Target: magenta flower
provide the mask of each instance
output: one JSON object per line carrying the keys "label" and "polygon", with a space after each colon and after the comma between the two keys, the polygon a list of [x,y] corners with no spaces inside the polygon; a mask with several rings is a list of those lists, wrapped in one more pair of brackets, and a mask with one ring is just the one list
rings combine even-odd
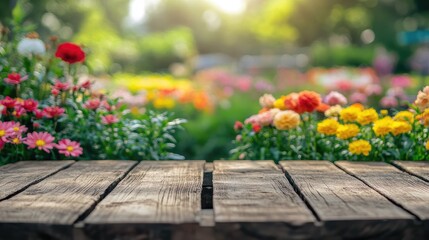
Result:
{"label": "magenta flower", "polygon": [[61,116],[65,112],[64,108],[59,107],[55,106],[53,107],[45,107],[43,110],[44,115],[48,118],[55,118]]}
{"label": "magenta flower", "polygon": [[2,101],[1,99],[1,104],[5,106],[7,108],[14,108],[16,103],[16,100],[12,98],[11,98],[8,96],[6,96]]}
{"label": "magenta flower", "polygon": [[22,76],[18,73],[10,73],[7,78],[4,79],[4,82],[8,84],[14,85],[18,85],[19,84],[23,81],[27,80],[28,78],[28,76],[26,76],[20,77]]}
{"label": "magenta flower", "polygon": [[29,133],[24,141],[25,144],[28,145],[28,148],[31,149],[37,148],[46,152],[49,153],[50,150],[54,148],[54,144],[53,142],[55,138],[53,136],[46,132],[31,132],[33,133]]}
{"label": "magenta flower", "polygon": [[56,147],[59,151],[59,153],[64,155],[68,157],[71,156],[76,157],[80,156],[83,152],[83,150],[80,146],[80,143],[76,142],[77,141],[72,141],[69,139],[61,139],[56,146]]}
{"label": "magenta flower", "polygon": [[117,117],[115,115],[111,114],[108,115],[100,117],[102,118],[102,123],[107,125],[115,123],[119,121]]}
{"label": "magenta flower", "polygon": [[92,100],[88,100],[84,105],[84,107],[91,110],[95,110],[100,106],[101,102],[99,99],[90,99]]}

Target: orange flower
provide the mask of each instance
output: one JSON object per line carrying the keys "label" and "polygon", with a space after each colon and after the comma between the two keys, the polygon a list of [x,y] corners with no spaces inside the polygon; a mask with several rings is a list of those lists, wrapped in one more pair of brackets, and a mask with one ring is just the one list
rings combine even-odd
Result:
{"label": "orange flower", "polygon": [[267,112],[271,109],[267,108],[263,108],[257,113],[260,114],[266,112]]}
{"label": "orange flower", "polygon": [[284,97],[284,105],[286,109],[292,110],[299,113],[300,112],[298,108],[298,100],[299,94],[293,92]]}
{"label": "orange flower", "polygon": [[361,110],[359,111],[362,111],[366,108],[360,103],[355,103],[349,106],[351,107],[355,107],[359,109]]}
{"label": "orange flower", "polygon": [[321,103],[321,98],[319,94],[313,91],[303,91],[299,93],[298,101],[298,105],[300,112],[313,112]]}
{"label": "orange flower", "polygon": [[329,109],[330,107],[331,106],[324,103],[321,103],[316,109],[318,112],[322,112],[323,113]]}

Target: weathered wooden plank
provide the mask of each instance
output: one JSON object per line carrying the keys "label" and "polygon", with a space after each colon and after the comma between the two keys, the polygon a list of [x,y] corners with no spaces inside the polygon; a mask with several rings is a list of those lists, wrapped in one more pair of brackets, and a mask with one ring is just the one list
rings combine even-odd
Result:
{"label": "weathered wooden plank", "polygon": [[135,163],[132,161],[81,161],[74,164],[70,167],[51,177],[39,183],[28,188],[24,191],[9,199],[0,202],[0,238],[14,239],[21,238],[35,238],[72,239],[73,224],[82,216],[96,204],[110,187],[114,186]]}
{"label": "weathered wooden plank", "polygon": [[[214,190],[213,203],[216,225],[216,232],[225,234],[224,237],[233,238],[241,238],[248,234],[263,237],[276,238],[280,236],[287,236],[291,237],[295,235],[302,236],[307,234],[309,228],[313,228],[316,219],[300,198],[295,192],[281,171],[272,161],[214,161],[213,186]],[[274,232],[272,226],[277,226],[277,230]],[[234,233],[234,229],[241,234]]]}
{"label": "weathered wooden plank", "polygon": [[36,183],[45,178],[57,172],[73,163],[75,161],[21,161],[16,163],[6,165],[0,167],[0,200],[7,198],[31,185]]}
{"label": "weathered wooden plank", "polygon": [[429,162],[424,161],[395,161],[394,164],[403,170],[409,173],[417,176],[427,181],[429,181]]}
{"label": "weathered wooden plank", "polygon": [[395,205],[361,181],[341,170],[329,161],[281,161],[280,164],[303,197],[312,208],[324,225],[323,226],[326,235],[331,236],[342,236],[345,238],[367,238],[375,235],[380,237],[383,233],[384,238],[403,238],[405,234],[413,229],[413,221],[415,217]]}
{"label": "weathered wooden plank", "polygon": [[400,170],[389,164],[381,162],[351,162],[339,161],[341,162],[336,162],[337,166],[361,180],[400,206],[409,211],[422,220],[429,220],[429,183]]}
{"label": "weathered wooden plank", "polygon": [[86,234],[92,238],[105,238],[112,239],[119,235],[126,236],[130,238],[140,236],[165,237],[165,235],[179,234],[175,229],[187,232],[192,231],[193,227],[198,225],[197,220],[201,207],[201,195],[204,167],[204,161],[166,161],[162,162],[148,161],[143,161],[130,172],[118,185],[96,208],[84,221]]}

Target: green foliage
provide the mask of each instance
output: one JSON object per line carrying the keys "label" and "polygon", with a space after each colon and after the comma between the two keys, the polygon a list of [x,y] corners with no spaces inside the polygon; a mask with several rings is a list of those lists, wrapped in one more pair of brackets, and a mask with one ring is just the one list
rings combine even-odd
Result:
{"label": "green foliage", "polygon": [[323,44],[314,44],[311,50],[311,54],[312,58],[311,61],[313,66],[331,67],[340,66],[371,66],[374,56],[375,52],[375,48],[371,47],[362,47],[348,46],[334,47]]}

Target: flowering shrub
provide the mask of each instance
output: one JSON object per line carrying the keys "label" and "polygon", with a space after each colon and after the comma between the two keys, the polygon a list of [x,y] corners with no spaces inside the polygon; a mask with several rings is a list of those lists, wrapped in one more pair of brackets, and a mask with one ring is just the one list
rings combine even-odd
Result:
{"label": "flowering shrub", "polygon": [[[359,103],[348,106],[340,106],[346,104],[347,100],[344,96],[337,92],[328,94],[324,99],[324,104],[320,95],[315,92],[307,91],[289,94],[276,99],[271,95],[265,95],[260,98],[261,111],[245,120],[244,123],[238,122],[234,125],[237,135],[234,141],[235,147],[231,152],[231,159],[272,159],[276,161],[287,159],[321,159],[334,161],[339,160],[426,160],[429,154],[429,86],[419,92],[416,100],[409,110],[401,111],[391,111],[391,117],[386,109],[379,112],[372,108],[366,108]],[[329,107],[329,103],[334,105]]]}
{"label": "flowering shrub", "polygon": [[173,135],[183,121],[179,119],[172,120],[169,114],[158,114],[149,111],[138,120],[130,118],[127,106],[118,103],[118,99],[114,99],[92,89],[92,82],[82,75],[88,71],[85,65],[85,52],[80,46],[73,43],[67,43],[57,44],[57,38],[52,38],[46,46],[35,33],[31,33],[18,42],[5,36],[1,36],[0,47],[0,148],[1,155],[0,164],[12,161],[30,159],[122,159],[181,159],[181,156],[170,152],[175,142]]}

